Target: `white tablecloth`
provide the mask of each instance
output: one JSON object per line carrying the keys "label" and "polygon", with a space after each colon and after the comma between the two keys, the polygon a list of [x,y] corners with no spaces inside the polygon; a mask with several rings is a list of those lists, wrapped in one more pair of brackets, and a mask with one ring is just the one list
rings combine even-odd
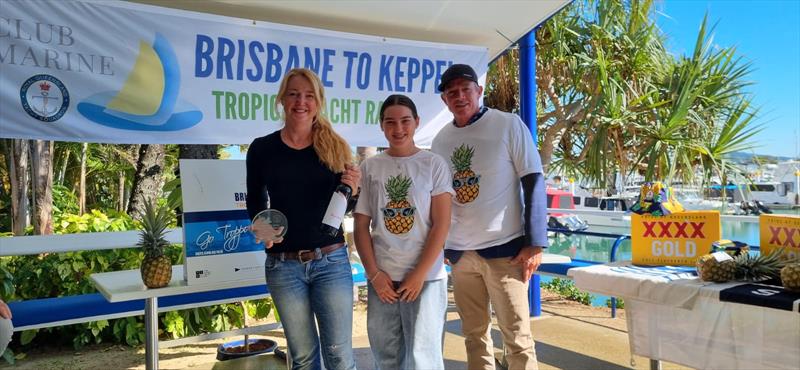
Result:
{"label": "white tablecloth", "polygon": [[[800,369],[800,297],[772,286],[735,283],[715,284],[702,282],[684,268],[655,268],[631,266],[628,261],[610,264],[571,269],[569,273],[578,288],[597,293],[624,298],[632,353],[653,359],[662,360],[702,369]],[[732,290],[756,291],[755,297],[764,297],[766,301],[743,303],[720,301],[721,293],[728,300]],[[782,309],[772,308],[770,299],[780,295],[783,299]]]}

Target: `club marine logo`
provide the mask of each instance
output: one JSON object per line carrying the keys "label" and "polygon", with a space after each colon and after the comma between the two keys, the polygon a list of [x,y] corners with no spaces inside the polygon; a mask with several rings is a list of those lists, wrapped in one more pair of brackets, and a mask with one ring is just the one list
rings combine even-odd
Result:
{"label": "club marine logo", "polygon": [[91,96],[77,104],[78,112],[89,120],[102,125],[123,130],[150,131],[178,131],[194,126],[202,120],[203,114],[195,107],[179,98],[180,82],[180,70],[176,54],[166,38],[157,33],[152,45],[142,41],[139,44],[139,53],[133,67],[120,91],[106,91]]}
{"label": "club marine logo", "polygon": [[63,116],[69,107],[70,99],[69,93],[66,87],[60,80],[53,76],[45,74],[40,74],[31,77],[22,84],[20,91],[20,97],[22,106],[28,115],[40,121],[47,122],[55,122]]}

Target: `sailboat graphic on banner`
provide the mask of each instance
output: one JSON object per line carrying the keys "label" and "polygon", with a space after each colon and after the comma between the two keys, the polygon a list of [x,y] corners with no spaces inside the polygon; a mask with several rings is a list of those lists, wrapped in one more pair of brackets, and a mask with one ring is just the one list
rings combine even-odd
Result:
{"label": "sailboat graphic on banner", "polygon": [[179,99],[180,81],[180,71],[176,55],[168,41],[161,34],[157,34],[152,45],[140,41],[138,57],[122,88],[118,91],[109,91],[96,94],[79,103],[77,107],[79,113],[88,119],[99,124],[119,129],[145,131],[174,131],[181,130],[194,126],[202,120],[203,113],[189,103]]}

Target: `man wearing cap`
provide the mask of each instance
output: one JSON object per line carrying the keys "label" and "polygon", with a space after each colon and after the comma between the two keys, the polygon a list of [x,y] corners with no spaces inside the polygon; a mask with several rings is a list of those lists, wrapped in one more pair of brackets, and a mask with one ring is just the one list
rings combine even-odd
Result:
{"label": "man wearing cap", "polygon": [[493,343],[490,336],[491,322],[490,303],[496,315],[507,353],[508,369],[538,369],[530,325],[528,298],[528,281],[541,262],[542,249],[547,246],[545,182],[540,157],[528,129],[517,115],[480,106],[483,89],[478,83],[477,74],[469,65],[453,64],[444,73],[438,87],[442,99],[455,118],[436,135],[431,150],[450,160],[456,197],[452,212],[453,221],[445,248],[445,256],[451,266],[455,301],[461,318],[469,369],[494,369]]}

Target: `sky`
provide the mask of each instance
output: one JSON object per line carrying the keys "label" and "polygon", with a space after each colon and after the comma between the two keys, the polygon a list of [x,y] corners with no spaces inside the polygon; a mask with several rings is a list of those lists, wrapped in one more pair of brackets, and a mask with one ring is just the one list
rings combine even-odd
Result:
{"label": "sky", "polygon": [[756,122],[764,125],[765,129],[754,138],[758,146],[753,153],[789,157],[800,157],[798,146],[800,139],[800,0],[746,1],[722,0],[665,0],[658,3],[657,24],[668,37],[667,49],[676,56],[689,54],[693,51],[698,31],[704,16],[708,11],[710,25],[717,24],[713,31],[714,44],[724,47],[736,47],[738,54],[751,63],[752,71],[749,78],[754,84],[747,88],[753,95],[753,105],[761,109]]}

